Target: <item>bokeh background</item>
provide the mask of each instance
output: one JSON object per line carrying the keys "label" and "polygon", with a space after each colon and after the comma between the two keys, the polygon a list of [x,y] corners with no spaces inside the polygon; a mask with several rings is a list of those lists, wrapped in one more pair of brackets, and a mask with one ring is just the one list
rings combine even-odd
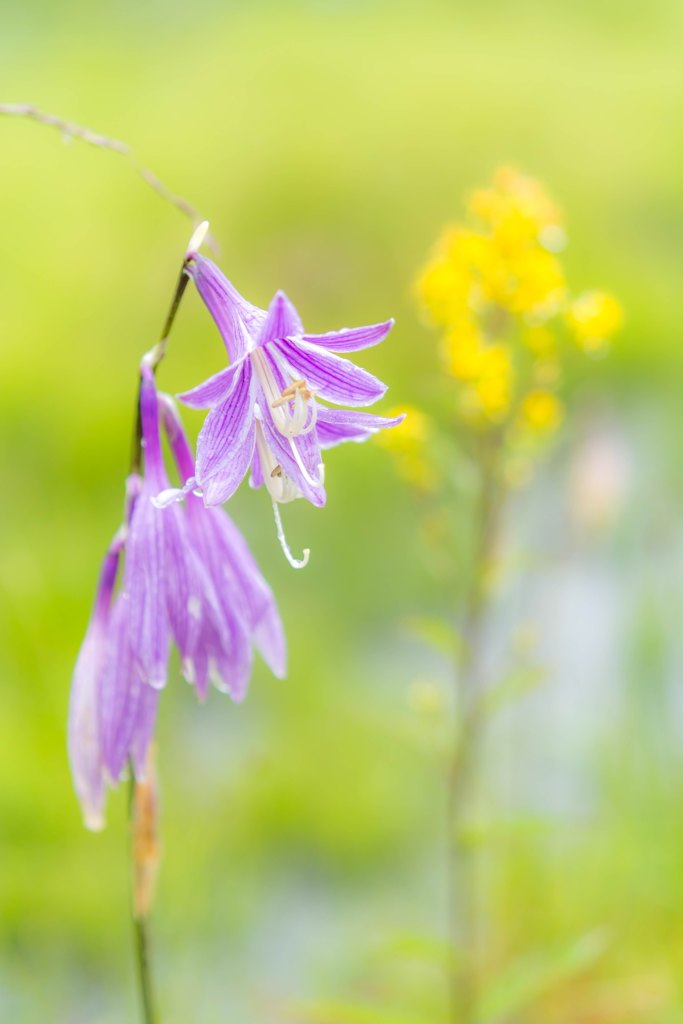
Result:
{"label": "bokeh background", "polygon": [[[545,670],[542,684],[511,703],[491,726],[484,771],[490,823],[480,836],[486,883],[486,1022],[669,1024],[683,1020],[683,821],[681,668],[683,593],[681,343],[683,8],[677,0],[465,2],[77,3],[2,5],[0,97],[34,103],[129,142],[141,160],[210,218],[226,273],[261,306],[282,286],[313,331],[397,316],[390,341],[361,360],[392,386],[384,407],[408,401],[449,422],[434,337],[419,320],[411,290],[414,276],[444,222],[460,218],[465,194],[506,161],[542,178],[565,210],[570,240],[564,263],[576,291],[597,284],[621,297],[627,321],[608,358],[588,365],[570,382],[568,416],[553,455],[512,505],[505,533],[506,565],[486,637],[493,663],[524,647]],[[424,505],[396,475],[388,452],[371,443],[330,452],[326,511],[298,503],[284,510],[291,546],[313,548],[307,571],[294,574],[281,556],[265,496],[244,490],[230,503],[279,599],[289,638],[290,678],[278,683],[259,665],[243,707],[215,693],[201,709],[186,684],[172,677],[162,704],[159,738],[164,854],[154,921],[156,971],[166,1022],[307,1021],[323,1024],[427,1024],[444,1018],[443,765],[439,751],[450,680],[448,659],[415,630],[415,620],[453,616],[458,562],[433,555]],[[107,831],[95,836],[83,830],[65,759],[65,722],[71,670],[88,617],[101,554],[119,520],[138,359],[157,337],[190,228],[115,155],[91,149],[31,123],[0,122],[0,417],[3,497],[0,506],[0,1020],[68,1024],[132,1021],[137,1013],[129,932],[125,792],[111,798]],[[159,381],[172,392],[194,384],[222,365],[223,349],[195,294],[187,296]],[[466,528],[467,508],[453,505],[452,522]]]}

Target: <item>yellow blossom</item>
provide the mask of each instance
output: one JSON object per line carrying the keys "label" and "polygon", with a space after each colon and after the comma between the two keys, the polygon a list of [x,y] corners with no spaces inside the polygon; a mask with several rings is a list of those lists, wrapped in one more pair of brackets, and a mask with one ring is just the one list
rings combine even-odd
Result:
{"label": "yellow blossom", "polygon": [[481,348],[479,359],[478,372],[470,390],[468,398],[470,416],[480,411],[487,420],[496,423],[504,419],[511,405],[513,394],[513,369],[509,349],[501,344],[493,344]]}
{"label": "yellow blossom", "polygon": [[440,236],[431,259],[420,275],[416,290],[432,321],[442,329],[441,353],[445,369],[457,381],[456,401],[459,417],[480,431],[496,425],[507,443],[526,445],[530,434],[549,432],[561,421],[562,407],[554,393],[562,377],[560,318],[565,317],[580,347],[589,352],[597,351],[622,323],[621,309],[613,297],[594,291],[571,301],[559,253],[564,243],[564,230],[559,209],[539,182],[510,167],[498,169],[490,186],[472,193],[468,206],[471,221],[463,226],[449,226]]}
{"label": "yellow blossom", "polygon": [[460,316],[468,309],[470,284],[467,274],[459,264],[442,256],[437,256],[425,267],[417,282],[417,293],[430,318],[436,325],[447,326]]}
{"label": "yellow blossom", "polygon": [[474,317],[465,317],[445,335],[442,344],[442,353],[447,370],[460,380],[469,381],[474,380],[480,371],[484,339],[481,331]]}
{"label": "yellow blossom", "polygon": [[563,410],[562,405],[558,398],[550,390],[536,389],[526,395],[521,404],[520,412],[523,425],[534,432],[541,433],[550,433],[558,427],[563,417]]}
{"label": "yellow blossom", "polygon": [[521,244],[540,240],[548,228],[561,228],[561,214],[540,183],[511,167],[501,167],[494,175],[493,187],[476,191],[470,198],[469,209],[472,214],[486,224],[493,232],[500,247],[507,251],[515,251]]}
{"label": "yellow blossom", "polygon": [[503,303],[512,313],[549,317],[555,314],[559,309],[564,297],[565,287],[565,279],[559,262],[555,256],[539,246],[533,246],[520,251],[511,258],[507,266],[508,274],[506,292]]}
{"label": "yellow blossom", "polygon": [[598,351],[604,348],[613,334],[621,327],[623,320],[623,313],[619,302],[610,294],[598,291],[589,291],[579,296],[572,304],[567,314],[567,320],[578,344],[585,351],[590,353]]}

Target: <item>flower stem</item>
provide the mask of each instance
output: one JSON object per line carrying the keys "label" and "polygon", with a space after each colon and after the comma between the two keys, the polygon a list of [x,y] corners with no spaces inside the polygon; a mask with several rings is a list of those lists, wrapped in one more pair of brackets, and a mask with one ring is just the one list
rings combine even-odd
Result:
{"label": "flower stem", "polygon": [[[160,339],[148,353],[143,358],[154,373],[165,356],[169,336],[189,281],[186,271],[187,261],[187,256],[183,261],[169,310],[162,329]],[[140,394],[141,378],[139,379],[136,403],[135,423],[131,457],[130,473],[139,473],[142,468],[142,426],[140,410]]]}
{"label": "flower stem", "polygon": [[149,932],[146,918],[133,916],[133,923],[135,938],[135,952],[142,1012],[142,1019],[145,1024],[156,1024],[157,1020],[151,977],[150,952]]}
{"label": "flower stem", "polygon": [[476,531],[468,591],[464,600],[462,635],[462,650],[455,662],[455,703],[452,746],[448,771],[447,812],[447,842],[449,902],[449,920],[453,950],[451,977],[451,1021],[455,1024],[473,1024],[477,1011],[477,982],[479,943],[477,859],[461,827],[470,809],[476,783],[478,757],[482,736],[482,721],[479,710],[482,640],[487,610],[487,577],[503,496],[499,483],[496,442],[480,455],[481,480],[474,511]]}
{"label": "flower stem", "polygon": [[148,923],[159,856],[157,833],[157,795],[152,749],[148,751],[146,772],[143,780],[136,779],[134,765],[130,763],[129,818],[129,840],[131,867],[131,911],[134,939],[134,947],[143,1024],[158,1024],[152,979],[150,940]]}

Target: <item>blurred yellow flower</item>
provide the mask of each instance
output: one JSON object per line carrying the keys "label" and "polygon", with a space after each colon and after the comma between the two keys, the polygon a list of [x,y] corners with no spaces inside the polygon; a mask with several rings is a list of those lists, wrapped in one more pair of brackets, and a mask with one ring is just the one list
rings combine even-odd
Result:
{"label": "blurred yellow flower", "polygon": [[481,354],[484,344],[484,337],[474,317],[466,317],[448,331],[443,339],[441,349],[446,369],[458,379],[464,381],[470,381],[476,378],[480,372],[482,358]]}
{"label": "blurred yellow flower", "polygon": [[514,252],[522,243],[541,241],[544,234],[549,235],[549,229],[555,229],[556,244],[553,251],[560,247],[562,220],[560,211],[548,195],[540,182],[511,167],[502,167],[495,171],[492,188],[478,190],[473,193],[468,204],[468,211],[491,229],[501,249]]}
{"label": "blurred yellow flower", "polygon": [[558,398],[550,390],[536,389],[526,394],[522,401],[520,408],[520,414],[523,425],[532,431],[538,433],[550,433],[558,427],[563,417],[563,407]]}
{"label": "blurred yellow flower", "polygon": [[504,167],[495,172],[491,186],[473,192],[467,204],[469,224],[446,227],[438,240],[431,258],[417,279],[417,296],[427,316],[442,332],[440,351],[445,370],[456,380],[458,416],[471,428],[482,431],[496,427],[509,449],[527,446],[531,435],[550,434],[562,419],[562,405],[556,394],[561,381],[567,325],[579,346],[586,352],[598,351],[622,323],[621,307],[612,296],[595,290],[575,299],[570,295],[559,255],[566,241],[561,213],[541,183],[513,168]]}
{"label": "blurred yellow flower", "polygon": [[589,291],[579,296],[571,305],[567,314],[567,320],[577,342],[584,351],[591,353],[603,350],[611,337],[623,324],[623,312],[620,304],[612,295],[598,291]]}

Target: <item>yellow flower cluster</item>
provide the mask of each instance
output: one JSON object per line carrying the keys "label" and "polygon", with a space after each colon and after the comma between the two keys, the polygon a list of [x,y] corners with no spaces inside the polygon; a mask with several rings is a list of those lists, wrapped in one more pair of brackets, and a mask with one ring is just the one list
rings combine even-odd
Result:
{"label": "yellow flower cluster", "polygon": [[556,391],[561,375],[560,346],[563,328],[585,352],[594,353],[605,347],[623,318],[617,300],[606,294],[592,291],[572,300],[558,255],[566,243],[561,214],[540,183],[509,167],[497,170],[491,186],[473,193],[468,204],[470,226],[447,228],[438,242],[432,258],[423,269],[416,284],[420,302],[431,323],[442,330],[442,354],[445,367],[460,384],[460,413],[466,421],[477,427],[512,427],[517,435],[548,435],[562,420],[562,407]]}

